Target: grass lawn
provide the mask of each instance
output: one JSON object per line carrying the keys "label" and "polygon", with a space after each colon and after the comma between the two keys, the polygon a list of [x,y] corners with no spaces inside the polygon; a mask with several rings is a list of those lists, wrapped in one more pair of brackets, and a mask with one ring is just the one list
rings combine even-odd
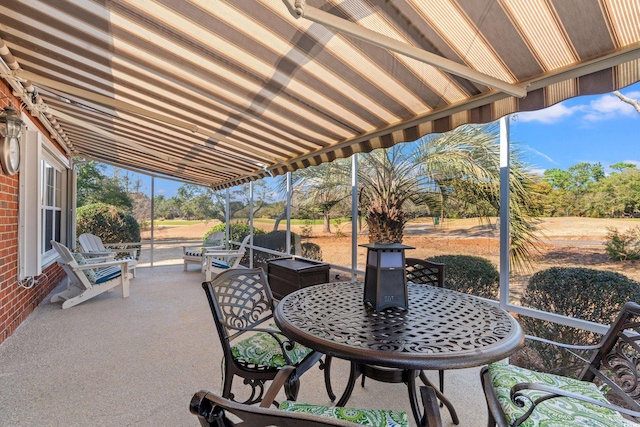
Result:
{"label": "grass lawn", "polygon": [[206,223],[206,221],[200,220],[161,220],[163,221],[156,220],[155,223],[158,226],[186,226]]}

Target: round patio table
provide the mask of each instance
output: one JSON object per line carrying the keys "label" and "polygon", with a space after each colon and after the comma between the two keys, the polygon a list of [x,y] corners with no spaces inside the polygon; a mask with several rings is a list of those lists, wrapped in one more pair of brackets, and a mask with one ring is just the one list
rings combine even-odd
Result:
{"label": "round patio table", "polygon": [[[408,288],[409,309],[389,308],[378,312],[363,302],[363,281],[327,283],[303,288],[284,297],[277,306],[274,315],[276,324],[287,337],[317,351],[352,362],[349,383],[337,406],[344,406],[348,401],[357,377],[362,374],[385,382],[402,382],[407,383],[412,410],[418,424],[420,416],[414,378],[419,375],[424,382],[428,382],[421,370],[445,370],[479,366],[506,358],[522,344],[524,337],[520,325],[509,313],[480,298],[450,290],[431,286],[410,284]],[[439,398],[448,408],[456,425],[458,421],[453,405],[436,389]]]}

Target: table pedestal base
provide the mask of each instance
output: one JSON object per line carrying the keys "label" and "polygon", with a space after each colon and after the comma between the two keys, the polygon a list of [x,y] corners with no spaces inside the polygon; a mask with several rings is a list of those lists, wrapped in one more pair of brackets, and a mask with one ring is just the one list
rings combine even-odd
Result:
{"label": "table pedestal base", "polygon": [[421,380],[425,385],[430,386],[434,389],[438,398],[447,408],[455,425],[459,425],[459,419],[454,407],[448,399],[429,381],[424,372],[420,371],[396,369],[351,362],[350,367],[350,375],[346,388],[336,405],[342,407],[346,405],[353,391],[356,382],[360,375],[374,379],[374,380],[389,383],[404,383],[407,385],[412,412],[417,425],[420,425],[421,413],[418,404],[418,397],[416,391],[416,377],[420,377]]}

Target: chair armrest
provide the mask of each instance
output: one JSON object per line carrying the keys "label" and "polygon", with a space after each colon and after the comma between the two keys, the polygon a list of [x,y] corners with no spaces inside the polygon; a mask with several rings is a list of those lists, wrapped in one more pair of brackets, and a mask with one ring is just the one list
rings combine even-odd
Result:
{"label": "chair armrest", "polygon": [[204,254],[206,256],[226,256],[224,257],[231,256],[235,256],[244,255],[246,251],[223,251],[217,250],[215,251],[205,251]]}
{"label": "chair armrest", "polygon": [[259,406],[263,408],[267,408],[271,406],[276,396],[282,387],[292,375],[295,371],[295,366],[287,365],[280,369],[274,378],[271,384]]}
{"label": "chair armrest", "polygon": [[440,415],[440,410],[439,405],[435,391],[432,386],[420,386],[420,392],[424,410],[423,417],[421,421],[421,426],[430,427],[441,427],[442,423]]}
{"label": "chair armrest", "polygon": [[598,350],[601,346],[601,344],[593,345],[572,345],[558,342],[537,337],[528,335],[524,336],[527,340],[536,341],[556,346],[562,348],[572,350]]}
{"label": "chair armrest", "polygon": [[135,246],[135,249],[141,249],[142,243],[143,242],[124,242],[122,243],[103,243],[104,247],[117,249],[116,247],[122,247]]}
{"label": "chair armrest", "polygon": [[91,268],[95,268],[100,269],[111,266],[122,265],[125,272],[127,268],[126,265],[131,261],[127,259],[121,259],[119,260],[115,260],[106,262],[94,263],[88,263],[84,265],[79,265],[77,270],[82,270]]}
{"label": "chair armrest", "polygon": [[109,255],[102,255],[101,256],[102,252],[89,252],[91,253],[80,252],[85,258],[87,260],[93,262],[100,262],[109,260],[113,260],[115,254],[109,252]]}
{"label": "chair armrest", "polygon": [[[529,402],[530,408],[519,418],[514,422],[513,427],[517,427],[523,423],[534,411],[538,404],[550,399],[561,397],[571,398],[598,406],[610,409],[636,418],[640,417],[640,412],[631,410],[609,403],[602,402],[591,398],[554,387],[536,383],[518,383],[512,387],[510,394],[511,399],[514,404],[522,408]],[[535,390],[549,393],[534,400],[522,392],[524,390]]]}

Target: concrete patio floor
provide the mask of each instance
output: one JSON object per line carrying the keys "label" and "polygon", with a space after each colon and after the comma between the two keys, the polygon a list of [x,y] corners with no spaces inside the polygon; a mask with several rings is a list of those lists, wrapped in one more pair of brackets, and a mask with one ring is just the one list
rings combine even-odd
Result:
{"label": "concrete patio floor", "polygon": [[[196,426],[199,422],[188,411],[189,398],[199,389],[221,392],[221,349],[205,295],[200,285],[205,276],[192,265],[189,272],[182,272],[182,265],[161,265],[147,268],[140,264],[137,277],[131,281],[129,299],[123,299],[120,289],[101,295],[70,309],[63,310],[47,298],[0,348],[0,426],[184,426]],[[458,411],[461,426],[486,426],[487,414],[478,374],[479,368],[445,372],[446,392]],[[401,384],[386,384],[368,380],[364,389],[357,385],[348,406],[409,410],[406,387]],[[299,401],[328,404],[321,370],[313,369],[302,377]],[[348,363],[336,360],[331,368],[334,388],[339,394],[346,383]],[[442,409],[442,419],[445,426],[453,425],[447,410]],[[437,382],[437,372],[429,372],[429,378]],[[235,380],[234,391],[242,387],[241,381]]]}

